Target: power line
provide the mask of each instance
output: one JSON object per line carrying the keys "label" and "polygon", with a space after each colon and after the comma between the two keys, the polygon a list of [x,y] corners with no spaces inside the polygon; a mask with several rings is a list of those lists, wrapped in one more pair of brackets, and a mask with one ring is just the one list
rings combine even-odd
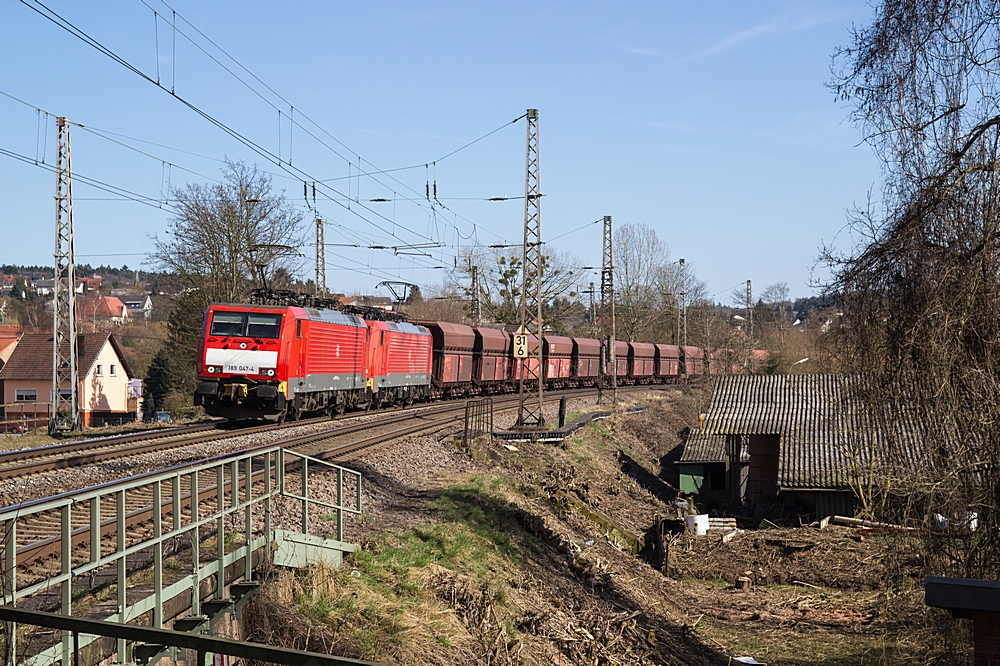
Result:
{"label": "power line", "polygon": [[[300,123],[295,121],[295,107],[285,98],[209,37],[190,21],[180,14],[164,0],[159,1],[170,10],[175,18],[179,18],[187,24],[204,39],[277,98],[287,105],[290,111],[289,121],[292,128],[298,127],[319,143],[349,164],[353,164],[353,160],[349,159],[317,136]],[[305,119],[320,131],[338,144],[345,150],[357,157],[360,171],[357,175],[348,175],[346,179],[364,176],[370,177],[385,188],[385,184],[374,178],[375,175],[388,175],[392,172],[419,168],[421,165],[382,170],[368,160],[363,158],[313,119],[299,109],[299,116]],[[182,36],[237,80],[279,113],[279,133],[281,109],[220,61],[184,32],[180,31]],[[473,145],[525,117],[524,113],[509,123],[505,123],[499,127],[435,160],[424,164],[435,164]],[[467,218],[459,215],[441,203],[441,207],[474,226],[474,234],[476,224]],[[390,178],[419,196],[419,192],[390,174]],[[362,173],[360,167],[362,161],[374,167],[374,171]],[[318,182],[327,183],[345,179],[343,176]],[[145,0],[140,1],[153,11],[155,17],[156,11]],[[456,231],[461,234],[456,225],[450,224]],[[413,199],[418,206],[422,207],[418,199]],[[280,153],[277,157],[280,165],[281,161]],[[175,20],[172,26],[177,30]],[[434,201],[440,203],[436,196]],[[291,166],[291,159],[287,163]],[[487,229],[489,233],[495,235]]]}
{"label": "power line", "polygon": [[[20,0],[23,4],[79,39],[134,73],[141,78],[166,91],[165,87],[104,45],[42,3],[38,0],[31,0],[32,4],[27,0]],[[287,163],[283,159],[216,118],[171,90],[170,94],[180,102],[231,137],[254,152],[277,165],[288,173],[308,179],[313,179],[308,173]],[[360,219],[368,223],[386,235],[404,241],[394,230],[398,228],[416,237],[433,240],[431,236],[419,232],[395,220],[390,219],[367,206],[356,199],[355,203],[361,208],[374,216],[392,224],[393,230],[388,230],[378,223],[361,214],[353,207],[331,198],[336,203]],[[442,204],[438,204],[443,208],[454,214],[456,218],[462,217],[473,225],[473,233],[463,238],[470,238],[474,236],[478,228],[476,224],[452,211]],[[343,196],[343,193],[327,185],[326,187],[338,195]],[[315,125],[332,138],[337,140],[320,126],[309,119]],[[452,225],[459,237],[463,237],[457,226]],[[435,222],[434,205],[432,204],[430,213]],[[322,141],[306,130],[312,136],[325,145]],[[136,200],[142,200],[141,195],[137,195]],[[407,185],[401,183],[412,191],[414,190]],[[500,127],[489,134],[499,131]],[[485,138],[488,134],[477,140]]]}
{"label": "power line", "polygon": [[[136,193],[74,172],[74,180],[111,194],[116,194],[122,199],[127,199],[156,208],[162,208],[162,201],[157,199]],[[29,157],[0,147],[0,154],[50,172],[55,173],[56,169],[51,165],[40,163]]]}
{"label": "power line", "polygon": [[[134,73],[144,80],[167,92],[165,87],[93,38],[38,0],[29,0],[39,7],[30,5],[28,0],[20,0],[23,4]],[[172,97],[240,143],[289,173],[294,173],[302,179],[322,182],[304,171],[285,162],[278,156],[174,92],[169,90]],[[370,213],[418,237],[434,240],[428,236],[415,231],[400,223],[389,219],[357,200],[359,206]],[[390,232],[372,220],[360,214],[353,208],[334,200],[333,201],[364,221],[390,236],[402,240],[395,232]],[[337,195],[343,196],[342,192],[323,184]]]}
{"label": "power line", "polygon": [[553,241],[587,228],[596,224],[603,222],[603,218],[581,226],[575,229],[571,230],[547,240],[545,242],[547,245]]}

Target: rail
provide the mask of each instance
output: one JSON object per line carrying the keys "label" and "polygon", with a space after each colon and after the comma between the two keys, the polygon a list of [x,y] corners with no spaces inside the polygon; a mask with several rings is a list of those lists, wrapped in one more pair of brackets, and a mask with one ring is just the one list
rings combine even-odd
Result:
{"label": "rail", "polygon": [[[337,538],[342,541],[344,513],[360,513],[361,479],[358,472],[271,445],[134,477],[0,510],[3,537],[1,602],[11,607],[31,596],[33,606],[44,605],[66,616],[73,616],[75,607],[106,594],[112,614],[101,619],[113,623],[130,623],[142,617],[156,630],[181,612],[172,600],[190,596],[191,616],[201,616],[204,590],[220,601],[227,581],[227,566],[246,582],[252,581],[255,564],[267,558],[274,533],[272,526],[274,501],[283,495],[301,505],[301,530],[307,533],[310,504],[315,504],[335,512]],[[63,631],[55,644],[25,644],[29,664],[69,663],[70,655],[98,640],[95,634],[78,635],[76,647],[72,634]],[[334,503],[309,496],[309,473],[320,467],[336,474],[338,492]],[[8,627],[7,658],[14,664],[18,632]],[[152,580],[137,585],[134,574],[152,564]],[[119,637],[114,650],[121,662],[126,659],[126,640]],[[171,567],[164,567],[164,556],[173,556]]]}

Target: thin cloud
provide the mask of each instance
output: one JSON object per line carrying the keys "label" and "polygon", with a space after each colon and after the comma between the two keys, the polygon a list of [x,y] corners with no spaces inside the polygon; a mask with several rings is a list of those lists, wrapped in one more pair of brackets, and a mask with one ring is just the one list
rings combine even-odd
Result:
{"label": "thin cloud", "polygon": [[625,52],[641,55],[656,57],[666,57],[666,54],[654,49],[650,49],[637,47],[622,47]]}
{"label": "thin cloud", "polygon": [[694,58],[702,57],[715,54],[729,50],[743,43],[769,35],[784,34],[805,30],[838,19],[836,15],[825,13],[816,13],[805,15],[788,15],[732,34],[727,36],[709,48],[694,54]]}

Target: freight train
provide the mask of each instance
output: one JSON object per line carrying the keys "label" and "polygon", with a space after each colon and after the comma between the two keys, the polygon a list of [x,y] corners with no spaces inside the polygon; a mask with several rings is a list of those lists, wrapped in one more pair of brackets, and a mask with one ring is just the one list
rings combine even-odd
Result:
{"label": "freight train", "polygon": [[[274,417],[296,421],[304,413],[338,414],[349,410],[408,404],[439,398],[500,394],[516,391],[523,365],[514,355],[513,334],[499,329],[433,321],[385,321],[368,319],[343,311],[296,306],[212,304],[205,314],[198,352],[195,402],[209,414],[234,420]],[[662,384],[705,374],[705,354],[699,347],[617,341],[615,347],[617,381],[621,385]],[[542,336],[543,376],[547,388],[594,387],[599,382],[601,343],[596,339],[555,336]],[[532,377],[537,376],[537,338],[529,336],[527,366]]]}

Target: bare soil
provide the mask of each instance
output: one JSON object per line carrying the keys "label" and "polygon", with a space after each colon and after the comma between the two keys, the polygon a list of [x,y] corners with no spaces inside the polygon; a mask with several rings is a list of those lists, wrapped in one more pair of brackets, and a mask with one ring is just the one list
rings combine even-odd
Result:
{"label": "bare soil", "polygon": [[[729,664],[732,657],[749,656],[770,664],[966,663],[970,632],[964,623],[923,605],[920,550],[912,535],[865,533],[842,527],[746,531],[724,544],[720,534],[672,537],[665,571],[656,570],[626,549],[629,538],[639,540],[655,520],[672,515],[676,476],[671,476],[684,428],[696,426],[707,401],[707,388],[686,388],[625,398],[646,406],[645,412],[595,422],[566,440],[563,445],[490,443],[474,457],[454,444],[458,431],[396,443],[350,463],[364,473],[364,515],[348,524],[347,539],[363,547],[338,570],[318,568],[305,572],[276,574],[247,615],[248,638],[391,664]],[[569,411],[581,412],[598,407],[575,400]],[[735,589],[738,576],[750,579],[749,589]]]}

